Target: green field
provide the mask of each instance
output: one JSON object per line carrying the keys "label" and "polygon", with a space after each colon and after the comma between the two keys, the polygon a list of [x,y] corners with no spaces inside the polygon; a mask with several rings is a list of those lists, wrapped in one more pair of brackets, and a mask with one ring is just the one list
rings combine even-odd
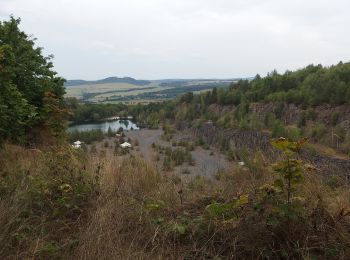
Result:
{"label": "green field", "polygon": [[[144,86],[140,86],[134,85],[127,83],[106,83],[106,84],[84,85],[74,86],[70,87],[66,87],[66,96],[73,97],[75,97],[82,100],[84,93],[100,93],[102,94],[107,92],[116,91],[125,91],[126,94],[128,90],[144,88],[145,90],[149,88],[152,84]],[[120,92],[122,96],[125,92]]]}
{"label": "green field", "polygon": [[101,103],[130,102],[146,102],[158,101],[173,98],[181,94],[188,92],[192,92],[197,93],[209,90],[215,87],[227,87],[231,81],[225,80],[166,80],[152,81],[146,85],[136,85],[129,83],[122,83],[118,82],[114,83],[92,84],[86,84],[66,87],[66,97],[74,97],[84,102]]}

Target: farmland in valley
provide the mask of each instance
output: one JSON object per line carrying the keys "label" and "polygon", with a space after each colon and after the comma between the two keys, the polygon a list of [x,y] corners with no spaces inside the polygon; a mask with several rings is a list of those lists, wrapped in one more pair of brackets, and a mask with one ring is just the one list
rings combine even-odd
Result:
{"label": "farmland in valley", "polygon": [[187,92],[192,92],[196,93],[209,90],[215,88],[223,88],[228,87],[231,82],[236,81],[235,79],[227,80],[219,80],[215,79],[211,80],[205,79],[206,80],[197,79],[185,80],[181,79],[177,80],[172,79],[168,80],[140,81],[131,78],[127,78],[129,80],[124,80],[125,78],[107,78],[107,79],[96,81],[84,81],[80,80],[70,81],[66,82],[66,97],[74,97],[84,102],[90,103],[94,103],[141,102],[146,102],[159,101],[174,98],[179,95],[183,94]]}

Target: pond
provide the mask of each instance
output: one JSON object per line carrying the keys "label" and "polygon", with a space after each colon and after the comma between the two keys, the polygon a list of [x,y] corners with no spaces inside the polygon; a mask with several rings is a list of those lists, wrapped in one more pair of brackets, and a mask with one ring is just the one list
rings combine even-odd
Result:
{"label": "pond", "polygon": [[79,124],[68,127],[67,132],[72,132],[77,130],[77,131],[81,132],[93,130],[100,130],[105,133],[107,132],[109,127],[110,127],[112,131],[117,131],[120,127],[124,130],[139,130],[139,128],[136,124],[129,120],[114,120],[112,121],[108,121],[99,123],[87,124]]}

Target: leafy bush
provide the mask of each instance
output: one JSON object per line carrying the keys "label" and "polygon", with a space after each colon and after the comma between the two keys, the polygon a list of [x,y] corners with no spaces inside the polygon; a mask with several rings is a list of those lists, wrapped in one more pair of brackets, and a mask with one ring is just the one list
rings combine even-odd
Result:
{"label": "leafy bush", "polygon": [[194,165],[194,160],[191,154],[188,150],[182,148],[178,148],[172,149],[171,147],[167,147],[157,146],[155,148],[157,149],[159,154],[164,154],[163,169],[167,171],[171,171],[176,166],[182,165],[182,164],[186,162],[191,165]]}
{"label": "leafy bush", "polygon": [[278,120],[275,120],[272,127],[272,135],[273,137],[277,137],[286,136],[287,135],[287,131],[283,124]]}

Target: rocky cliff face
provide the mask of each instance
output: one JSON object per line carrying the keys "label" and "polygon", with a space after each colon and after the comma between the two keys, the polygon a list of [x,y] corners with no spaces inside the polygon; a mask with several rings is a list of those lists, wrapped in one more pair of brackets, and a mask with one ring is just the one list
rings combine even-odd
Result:
{"label": "rocky cliff face", "polygon": [[[245,150],[253,154],[256,151],[262,151],[269,161],[275,161],[280,155],[278,151],[272,147],[270,143],[271,137],[268,133],[266,133],[250,130],[228,129],[224,129],[211,124],[205,124],[198,128],[193,127],[185,130],[186,132],[191,134],[197,138],[203,138],[209,145],[217,145],[217,140],[222,139],[230,143],[230,147],[236,151]],[[304,151],[301,155],[302,159],[316,166],[319,173],[323,175],[337,175],[345,179],[350,178],[350,160],[335,158],[326,155],[314,154],[309,151]]]}
{"label": "rocky cliff face", "polygon": [[[257,115],[258,119],[264,120],[265,116],[270,113],[279,115],[279,118],[287,125],[296,125],[300,120],[302,116],[306,114],[311,110],[303,107],[292,104],[270,103],[250,103],[250,112]],[[336,116],[336,123],[339,124],[347,130],[350,131],[350,105],[345,105],[334,107],[327,105],[313,107],[312,109],[313,116],[315,121],[328,125],[333,124]],[[222,106],[214,104],[209,107],[209,111],[220,117],[221,116],[229,112],[234,112],[237,108],[234,106]]]}

